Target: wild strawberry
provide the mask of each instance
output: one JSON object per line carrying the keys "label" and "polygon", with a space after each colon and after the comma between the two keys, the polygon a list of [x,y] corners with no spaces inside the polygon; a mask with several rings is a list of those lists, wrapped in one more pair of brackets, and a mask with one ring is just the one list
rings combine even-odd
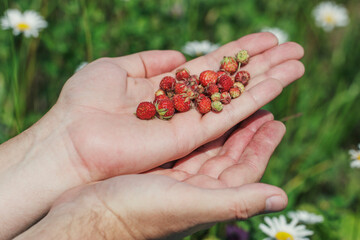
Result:
{"label": "wild strawberry", "polygon": [[213,113],[214,112],[221,112],[223,108],[223,104],[219,101],[213,101],[211,105]]}
{"label": "wild strawberry", "polygon": [[153,102],[155,104],[157,101],[166,99],[170,100],[168,96],[166,95],[158,95],[160,96],[155,96],[155,98]]}
{"label": "wild strawberry", "polygon": [[235,82],[233,86],[233,87],[238,88],[239,88],[239,89],[242,94],[245,90],[245,87],[242,83],[238,82]]}
{"label": "wild strawberry", "polygon": [[244,65],[248,63],[249,59],[249,55],[247,51],[245,50],[240,50],[235,56],[237,62],[238,62],[242,65]]}
{"label": "wild strawberry", "polygon": [[218,93],[219,91],[219,87],[215,84],[212,83],[210,84],[206,87],[206,92],[208,96],[212,96],[214,93]]}
{"label": "wild strawberry", "polygon": [[235,81],[240,82],[241,82],[245,87],[250,79],[250,75],[249,72],[243,70],[238,72],[237,72],[235,76]]}
{"label": "wild strawberry", "polygon": [[218,78],[225,74],[226,74],[226,72],[221,70],[220,70],[218,71],[217,72]]}
{"label": "wild strawberry", "polygon": [[162,95],[166,95],[166,92],[164,90],[160,89],[158,89],[155,93],[155,97]]}
{"label": "wild strawberry", "polygon": [[239,88],[234,87],[230,89],[229,92],[230,95],[232,99],[234,99],[240,96],[241,94],[241,92]]}
{"label": "wild strawberry", "polygon": [[205,88],[201,85],[199,84],[197,87],[196,92],[200,94],[205,92]]}
{"label": "wild strawberry", "polygon": [[185,94],[176,94],[175,96],[174,94],[173,100],[174,106],[177,111],[181,112],[185,112],[189,110],[190,110],[191,105],[191,101],[189,97]]}
{"label": "wild strawberry", "polygon": [[169,99],[162,99],[164,100],[160,100],[155,103],[156,111],[160,119],[168,119],[172,118],[175,112],[175,110],[173,102]]}
{"label": "wild strawberry", "polygon": [[216,84],[217,80],[217,73],[213,71],[209,70],[205,70],[207,71],[203,71],[200,75],[199,80],[202,86],[206,87],[211,83],[212,83]]}
{"label": "wild strawberry", "polygon": [[220,99],[221,103],[225,104],[229,104],[231,101],[231,97],[229,93],[230,92],[223,92],[221,93],[221,97]]}
{"label": "wild strawberry", "polygon": [[219,79],[218,83],[219,89],[220,87],[221,92],[226,92],[230,90],[230,89],[233,85],[234,84],[232,78],[230,76],[226,75],[222,75]]}
{"label": "wild strawberry", "polygon": [[211,111],[211,102],[210,98],[209,98],[202,94],[199,94],[201,95],[197,98],[196,103],[197,110],[202,114],[205,114]]}
{"label": "wild strawberry", "polygon": [[139,119],[146,120],[152,119],[155,115],[156,113],[156,109],[154,105],[150,102],[141,102],[138,106],[136,111],[136,115]]}
{"label": "wild strawberry", "polygon": [[[188,89],[188,91],[186,93],[187,96],[192,100],[197,98],[199,94],[197,91],[193,91],[192,89]],[[199,86],[201,86],[200,84]]]}
{"label": "wild strawberry", "polygon": [[188,88],[184,82],[179,82],[181,83],[175,83],[175,85],[174,90],[176,94],[186,93],[188,90]]}
{"label": "wild strawberry", "polygon": [[237,71],[238,67],[238,63],[235,59],[234,57],[224,57],[222,61],[221,62],[220,69],[225,71],[232,75],[233,74]]}
{"label": "wild strawberry", "polygon": [[166,76],[161,80],[160,84],[160,88],[165,91],[170,91],[174,90],[175,85],[176,81],[175,78],[174,78],[170,76]]}
{"label": "wild strawberry", "polygon": [[167,91],[166,93],[168,97],[168,98],[172,99],[175,94],[175,92],[173,91]]}
{"label": "wild strawberry", "polygon": [[183,69],[178,69],[175,74],[176,76],[176,78],[178,81],[182,81],[188,79],[190,77],[190,73],[189,72],[186,68],[181,68]]}
{"label": "wild strawberry", "polygon": [[220,101],[221,97],[221,93],[218,92],[211,95],[211,100],[214,101]]}

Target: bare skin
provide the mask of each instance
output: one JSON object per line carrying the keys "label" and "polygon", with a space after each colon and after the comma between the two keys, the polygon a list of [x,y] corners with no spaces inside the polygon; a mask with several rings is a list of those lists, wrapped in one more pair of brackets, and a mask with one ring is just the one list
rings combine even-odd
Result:
{"label": "bare skin", "polygon": [[[280,94],[283,88],[303,75],[305,67],[298,61],[303,55],[303,50],[297,43],[286,43],[278,46],[276,37],[269,33],[259,33],[246,36],[238,40],[225,45],[216,51],[187,63],[181,53],[174,51],[150,51],[117,58],[102,58],[91,63],[68,80],[64,87],[56,104],[40,121],[23,133],[0,146],[0,194],[5,197],[0,198],[0,227],[0,238],[8,239],[20,232],[47,212],[56,198],[70,188],[124,174],[134,174],[150,170],[164,163],[184,157],[199,147],[219,137]],[[144,121],[137,119],[133,114],[138,103],[145,100],[150,101],[164,75],[172,75],[177,68],[185,67],[195,74],[207,69],[217,69],[223,56],[232,55],[240,49],[247,49],[251,56],[250,63],[243,68],[251,73],[252,79],[244,94],[225,107],[221,114],[210,113],[202,116],[195,110],[176,115],[171,121],[152,120]]]}
{"label": "bare skin", "polygon": [[269,112],[259,111],[237,127],[232,129],[221,137],[203,146],[185,158],[181,159],[172,167],[167,169],[157,168],[145,174],[125,175],[71,190],[60,197],[55,203],[47,216],[38,223],[15,239],[158,239],[179,239],[198,230],[209,227],[216,222],[234,219],[246,219],[258,213],[283,210],[287,203],[287,196],[280,188],[256,182],[261,178],[268,162],[269,158],[285,132],[283,124],[273,120],[273,116]]}

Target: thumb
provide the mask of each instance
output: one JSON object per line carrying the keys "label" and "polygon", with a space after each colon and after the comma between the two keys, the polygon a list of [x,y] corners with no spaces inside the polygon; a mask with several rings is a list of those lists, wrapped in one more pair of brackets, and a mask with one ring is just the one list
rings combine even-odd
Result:
{"label": "thumb", "polygon": [[223,189],[200,189],[194,193],[192,193],[192,198],[193,202],[192,205],[193,211],[191,211],[201,223],[207,223],[231,220],[237,220],[246,219],[252,216],[262,213],[278,211],[282,210],[286,207],[288,199],[285,192],[281,189],[277,187],[260,183],[255,183],[253,184],[247,184],[240,187]]}

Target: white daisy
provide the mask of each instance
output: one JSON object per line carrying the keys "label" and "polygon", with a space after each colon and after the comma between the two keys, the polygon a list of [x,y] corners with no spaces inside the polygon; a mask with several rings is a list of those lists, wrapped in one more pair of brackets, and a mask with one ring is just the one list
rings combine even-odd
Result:
{"label": "white daisy", "polygon": [[296,211],[292,211],[288,213],[288,216],[292,219],[296,219],[300,222],[307,224],[314,224],[323,222],[324,220],[323,216],[312,213],[303,210],[300,210]]}
{"label": "white daisy", "polygon": [[292,219],[291,223],[287,223],[286,219],[284,215],[281,215],[279,218],[275,217],[272,218],[266,217],[264,219],[267,224],[268,225],[262,224],[260,224],[259,227],[265,234],[269,236],[263,240],[309,240],[308,236],[312,235],[313,233],[312,231],[305,229],[307,228],[303,225],[297,225],[298,221],[297,219]]}
{"label": "white daisy", "polygon": [[205,41],[197,41],[187,42],[183,48],[182,49],[183,52],[188,55],[193,56],[199,56],[207,54],[215,50],[220,47],[218,44],[214,44],[207,40],[203,40]]}
{"label": "white daisy", "polygon": [[12,29],[14,35],[19,35],[20,33],[24,33],[25,37],[38,37],[39,31],[47,27],[47,23],[36,11],[28,10],[23,13],[16,9],[8,9],[5,13],[1,20],[1,25],[4,30],[8,29]]}
{"label": "white daisy", "polygon": [[350,164],[351,167],[354,168],[360,168],[360,144],[358,144],[358,150],[354,150],[354,149],[349,150],[349,154],[350,154],[352,160],[353,160]]}
{"label": "white daisy", "polygon": [[80,63],[76,69],[75,72],[77,72],[83,68],[89,63],[85,61],[84,61]]}
{"label": "white daisy", "polygon": [[285,42],[287,42],[288,38],[288,34],[284,31],[278,28],[274,28],[266,27],[262,29],[261,32],[269,32],[275,35],[278,39],[278,43],[281,44]]}
{"label": "white daisy", "polygon": [[313,15],[315,19],[317,27],[322,27],[325,31],[329,31],[333,30],[334,27],[341,27],[346,26],[349,22],[348,12],[346,8],[333,2],[323,2],[319,4],[318,4],[313,11]]}

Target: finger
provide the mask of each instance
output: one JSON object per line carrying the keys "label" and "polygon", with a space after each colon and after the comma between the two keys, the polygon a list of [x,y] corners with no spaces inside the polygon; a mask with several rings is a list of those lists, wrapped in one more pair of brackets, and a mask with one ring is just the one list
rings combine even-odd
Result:
{"label": "finger", "polygon": [[220,173],[225,169],[237,162],[240,156],[245,148],[251,140],[260,127],[265,123],[273,120],[273,116],[270,112],[263,110],[259,110],[254,114],[250,117],[242,122],[239,127],[230,137],[225,143],[223,147],[217,156],[209,159],[202,165],[198,172],[199,173],[208,175],[217,179]]}
{"label": "finger", "polygon": [[304,75],[305,70],[304,66],[300,61],[296,60],[289,60],[276,66],[272,68],[266,72],[257,76],[251,80],[246,88],[248,89],[265,80],[265,79],[272,78],[279,79],[279,80],[283,86],[284,87],[290,84],[291,82],[291,78],[289,82],[289,80],[288,76],[293,74],[294,78],[299,78]]}
{"label": "finger", "polygon": [[188,219],[198,219],[199,223],[206,223],[230,220],[242,220],[261,213],[279,211],[285,208],[287,204],[287,197],[284,191],[274,186],[258,183],[253,184],[248,184],[237,188],[215,189],[196,189],[190,190],[186,188],[186,194],[184,193],[181,198],[181,204],[175,204],[174,208],[178,211],[184,213],[184,207],[191,209],[186,209],[189,215]]}
{"label": "finger", "polygon": [[185,63],[186,59],[183,54],[177,51],[171,50],[154,50],[150,51],[146,51],[126,56],[109,59],[111,61],[127,71],[129,77],[140,78],[147,78],[155,76],[161,74],[165,72],[169,72],[173,70],[180,65]]}
{"label": "finger", "polygon": [[260,128],[246,148],[238,161],[238,163],[231,166],[226,169],[220,174],[218,179],[223,182],[230,186],[239,186],[244,184],[256,182],[260,180],[264,172],[270,158],[273,152],[277,146],[280,142],[282,138],[285,133],[285,125],[278,121],[266,122],[261,128]]}
{"label": "finger", "polygon": [[[248,51],[251,57],[261,53],[268,49],[272,48],[277,46],[277,38],[273,34],[264,32],[262,33],[256,33],[245,36],[235,41],[231,42],[208,54],[204,56],[195,59],[191,61],[187,62],[181,66],[187,68],[191,74],[199,74],[203,71],[208,69],[213,70],[219,69],[221,59],[225,56],[232,56],[238,52],[239,50],[244,49]],[[155,86],[157,87],[164,75],[160,75],[155,77],[152,79]]]}
{"label": "finger", "polygon": [[217,156],[219,152],[223,146],[224,142],[228,139],[228,137],[238,128],[235,126],[229,130],[224,134],[220,137],[200,147],[188,155],[178,160],[175,165],[173,169],[184,171],[191,174],[196,174],[200,168],[204,163],[205,162],[213,157]]}
{"label": "finger", "polygon": [[240,69],[249,72],[251,77],[254,77],[267,71],[273,67],[286,61],[295,59],[297,60],[302,58],[304,54],[303,47],[298,44],[294,42],[288,42],[272,48],[262,53],[251,58],[249,64],[248,64]]}

